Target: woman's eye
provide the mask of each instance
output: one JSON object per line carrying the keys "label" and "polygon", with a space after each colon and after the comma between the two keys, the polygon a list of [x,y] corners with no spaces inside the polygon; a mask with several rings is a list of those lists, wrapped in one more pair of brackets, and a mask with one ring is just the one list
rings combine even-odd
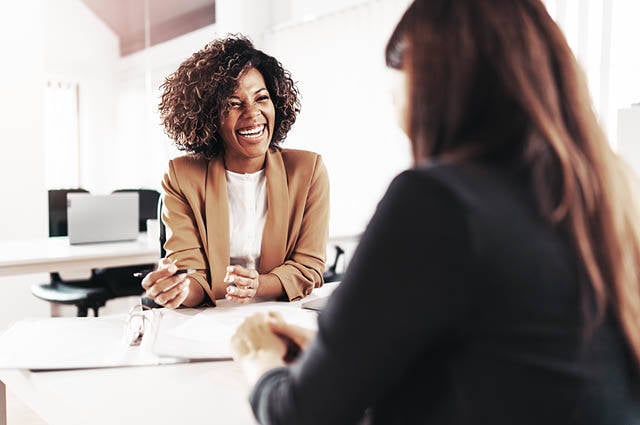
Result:
{"label": "woman's eye", "polygon": [[269,96],[265,95],[264,96],[260,96],[258,99],[258,101],[262,102],[268,100],[269,100]]}
{"label": "woman's eye", "polygon": [[229,102],[228,104],[229,108],[239,108],[241,105],[241,103],[239,102]]}

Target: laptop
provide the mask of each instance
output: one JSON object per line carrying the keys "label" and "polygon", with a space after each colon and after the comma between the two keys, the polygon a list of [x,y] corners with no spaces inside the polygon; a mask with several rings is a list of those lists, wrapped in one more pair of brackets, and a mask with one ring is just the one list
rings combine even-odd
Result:
{"label": "laptop", "polygon": [[138,220],[139,212],[138,192],[123,192],[106,195],[95,195],[84,193],[67,193],[67,206],[68,236],[71,244],[79,244],[133,240],[137,239],[139,234]]}

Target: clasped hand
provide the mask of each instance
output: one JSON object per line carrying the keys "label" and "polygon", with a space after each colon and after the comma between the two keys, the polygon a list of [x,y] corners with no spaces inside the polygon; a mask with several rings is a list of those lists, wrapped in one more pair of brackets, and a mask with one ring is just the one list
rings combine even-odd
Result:
{"label": "clasped hand", "polygon": [[247,318],[237,329],[231,340],[231,345],[234,358],[241,366],[250,383],[254,384],[262,374],[271,369],[285,364],[296,359],[291,353],[298,353],[306,348],[311,340],[315,335],[315,331],[285,322],[280,314],[275,312],[257,313]]}
{"label": "clasped hand", "polygon": [[225,298],[230,301],[238,303],[250,303],[256,296],[260,285],[258,272],[254,269],[250,269],[237,265],[227,267],[227,272],[224,279],[225,283],[229,284],[226,289],[226,293]]}

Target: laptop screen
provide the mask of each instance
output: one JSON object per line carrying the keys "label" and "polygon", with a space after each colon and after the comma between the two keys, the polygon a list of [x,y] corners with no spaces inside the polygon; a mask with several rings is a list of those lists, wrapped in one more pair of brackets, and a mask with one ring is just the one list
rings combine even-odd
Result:
{"label": "laptop screen", "polygon": [[69,193],[67,197],[68,233],[70,243],[75,244],[133,240],[138,238],[138,220],[139,208],[138,193],[132,192],[124,192],[107,195],[94,195],[83,193]]}

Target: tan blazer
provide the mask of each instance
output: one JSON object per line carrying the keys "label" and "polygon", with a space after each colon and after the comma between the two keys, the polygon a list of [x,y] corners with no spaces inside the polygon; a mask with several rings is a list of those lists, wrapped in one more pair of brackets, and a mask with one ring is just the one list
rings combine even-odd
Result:
{"label": "tan blazer", "polygon": [[[327,171],[319,155],[311,152],[289,149],[269,149],[266,156],[265,169],[267,193],[267,215],[262,239],[260,263],[257,271],[280,281],[289,300],[301,298],[323,284],[329,216],[329,185]],[[229,261],[229,213],[225,169],[221,156],[208,161],[188,154],[171,160],[163,180],[164,198],[162,219],[166,226],[167,236],[165,247],[168,258],[175,259],[178,267],[198,270],[192,276],[200,283],[212,301],[224,298],[226,286],[223,281]]]}

